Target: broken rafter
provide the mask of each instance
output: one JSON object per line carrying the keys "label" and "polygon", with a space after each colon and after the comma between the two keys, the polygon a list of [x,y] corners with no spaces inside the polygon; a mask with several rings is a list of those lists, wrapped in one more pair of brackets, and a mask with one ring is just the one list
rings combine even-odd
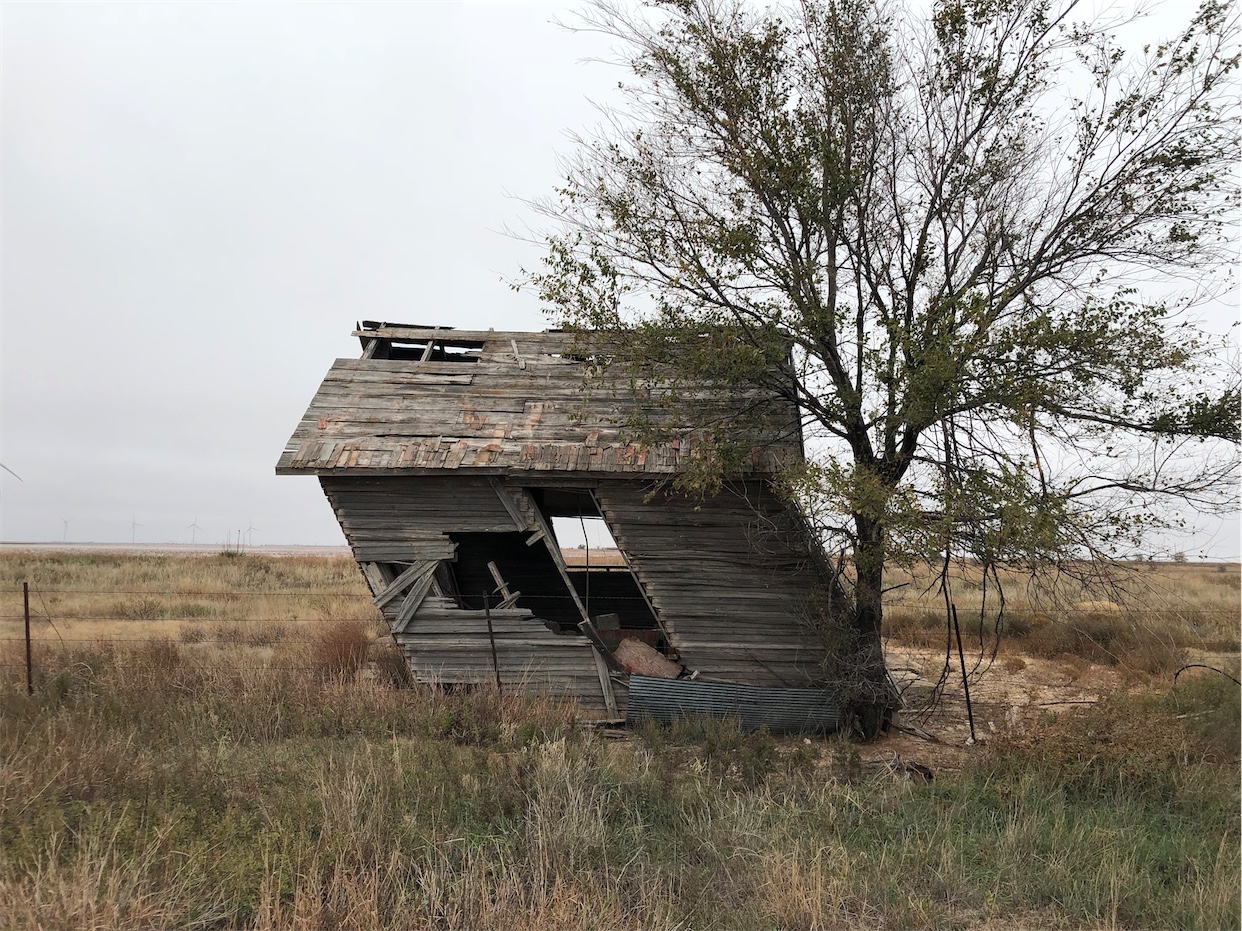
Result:
{"label": "broken rafter", "polygon": [[491,479],[490,483],[500,501],[512,519],[518,530],[523,531],[534,529],[531,525],[531,520],[524,514],[507,487],[499,479]]}
{"label": "broken rafter", "polygon": [[517,600],[521,597],[521,592],[511,592],[494,561],[488,561],[487,567],[502,596],[502,600],[497,608],[509,608],[515,605]]}

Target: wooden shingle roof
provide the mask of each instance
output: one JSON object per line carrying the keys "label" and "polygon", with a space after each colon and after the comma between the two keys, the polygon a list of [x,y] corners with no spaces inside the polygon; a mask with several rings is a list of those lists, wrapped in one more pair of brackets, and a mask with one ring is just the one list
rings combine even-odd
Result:
{"label": "wooden shingle roof", "polygon": [[797,412],[791,404],[755,391],[724,394],[698,390],[677,415],[688,426],[657,445],[641,446],[627,437],[626,423],[636,417],[667,418],[666,393],[657,385],[593,384],[585,394],[586,360],[574,355],[574,335],[562,332],[504,332],[367,324],[355,332],[364,347],[363,358],[335,361],[276,465],[278,474],[434,473],[452,470],[491,473],[534,471],[666,475],[683,471],[710,431],[727,431],[732,441],[750,447],[748,474],[773,472],[791,456],[801,457],[801,436]]}

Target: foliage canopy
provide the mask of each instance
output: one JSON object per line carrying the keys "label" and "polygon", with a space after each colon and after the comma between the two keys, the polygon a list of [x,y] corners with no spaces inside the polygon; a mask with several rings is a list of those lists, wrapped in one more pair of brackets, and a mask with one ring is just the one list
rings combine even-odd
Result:
{"label": "foliage canopy", "polygon": [[[1046,565],[1135,551],[1166,513],[1161,502],[1173,497],[1202,508],[1231,508],[1240,412],[1238,389],[1211,336],[1190,314],[1198,302],[1227,292],[1237,223],[1237,20],[1229,4],[1207,0],[1172,39],[1133,50],[1122,44],[1133,24],[1092,20],[1075,0],[939,0],[926,15],[872,0],[816,0],[765,10],[739,0],[679,0],[641,8],[607,1],[594,5],[583,26],[613,36],[631,76],[624,104],[595,136],[579,138],[558,196],[540,206],[562,225],[532,282],[562,322],[607,339],[627,372],[667,384],[760,385],[798,402],[812,437],[807,465],[790,469],[789,488],[848,560],[854,624],[864,643],[878,646],[885,561],[970,556],[988,565]],[[729,473],[729,424],[719,424],[714,452],[684,484],[708,487]]]}

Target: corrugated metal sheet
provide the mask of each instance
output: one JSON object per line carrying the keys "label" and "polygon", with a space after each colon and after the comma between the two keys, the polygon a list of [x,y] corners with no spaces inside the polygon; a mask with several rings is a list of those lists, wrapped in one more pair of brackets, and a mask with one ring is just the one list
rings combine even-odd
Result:
{"label": "corrugated metal sheet", "polygon": [[845,727],[846,714],[843,705],[827,691],[816,689],[765,687],[691,680],[672,680],[631,675],[629,679],[627,721],[634,722],[646,717],[666,723],[686,714],[736,718],[744,730],[754,730],[765,727],[774,733],[835,732]]}

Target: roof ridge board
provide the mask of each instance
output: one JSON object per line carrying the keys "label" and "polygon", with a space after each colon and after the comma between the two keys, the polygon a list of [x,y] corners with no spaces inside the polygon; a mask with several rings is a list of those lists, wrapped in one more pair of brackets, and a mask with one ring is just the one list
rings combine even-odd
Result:
{"label": "roof ridge board", "polygon": [[516,339],[543,339],[560,342],[575,335],[567,331],[553,329],[538,331],[463,330],[441,327],[412,327],[391,325],[374,329],[358,329],[352,332],[352,337],[409,340],[441,339],[456,342],[460,341],[469,342]]}

